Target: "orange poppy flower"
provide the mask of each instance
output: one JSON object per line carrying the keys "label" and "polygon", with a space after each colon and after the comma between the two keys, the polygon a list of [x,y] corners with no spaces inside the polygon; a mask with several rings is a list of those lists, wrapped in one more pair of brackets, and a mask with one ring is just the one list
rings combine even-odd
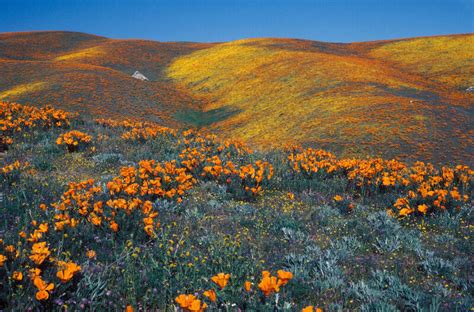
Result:
{"label": "orange poppy flower", "polygon": [[412,213],[413,213],[414,210],[410,208],[404,208],[400,210],[399,215],[402,216],[406,216]]}
{"label": "orange poppy flower", "polygon": [[59,269],[57,273],[57,277],[61,280],[61,282],[65,283],[72,279],[76,273],[80,272],[81,269],[82,268],[73,262],[61,262],[63,261],[59,262]]}
{"label": "orange poppy flower", "polygon": [[175,298],[175,301],[179,304],[181,308],[186,309],[191,306],[191,305],[196,299],[197,298],[193,295],[180,294],[179,296]]}
{"label": "orange poppy flower", "polygon": [[3,266],[7,259],[7,257],[3,255],[0,254],[0,267]]}
{"label": "orange poppy flower", "polygon": [[251,284],[252,285],[250,281],[245,281],[244,284],[244,288],[246,292],[250,292],[251,288]]}
{"label": "orange poppy flower", "polygon": [[12,279],[18,281],[22,281],[23,279],[23,273],[20,271],[14,271],[12,275]]}
{"label": "orange poppy flower", "polygon": [[117,233],[115,232],[118,232],[119,228],[118,224],[116,222],[112,221],[110,223],[110,228],[113,232]]}
{"label": "orange poppy flower", "polygon": [[29,258],[33,261],[34,261],[36,265],[41,265],[48,256],[49,258],[50,252],[47,246],[46,247],[46,242],[39,242],[41,243],[37,243],[33,244],[32,248],[32,252]]}
{"label": "orange poppy flower", "polygon": [[202,303],[202,306],[200,300],[194,300],[191,304],[187,309],[190,312],[200,312],[204,311],[207,307],[207,305],[206,303]]}
{"label": "orange poppy flower", "polygon": [[86,252],[86,256],[90,259],[92,259],[96,257],[96,252],[93,250],[89,250]]}
{"label": "orange poppy flower", "polygon": [[47,284],[40,276],[36,276],[33,282],[35,286],[38,290],[36,294],[36,299],[40,301],[46,300],[50,297],[50,293],[54,288],[54,284],[52,283]]}
{"label": "orange poppy flower", "polygon": [[230,277],[230,274],[220,273],[218,273],[218,274],[212,277],[211,280],[222,289],[226,286]]}
{"label": "orange poppy flower", "polygon": [[262,271],[262,279],[260,283],[258,285],[259,289],[263,292],[263,294],[267,297],[274,292],[279,292],[279,288],[280,286],[278,282],[276,277],[270,275],[270,272],[266,271]]}
{"label": "orange poppy flower", "polygon": [[214,289],[212,289],[204,291],[203,295],[207,297],[211,302],[215,302],[217,297],[216,293]]}
{"label": "orange poppy flower", "polygon": [[293,274],[291,272],[282,270],[278,270],[277,273],[279,280],[280,285],[284,285],[283,286],[287,284],[289,280],[290,280],[293,278]]}
{"label": "orange poppy flower", "polygon": [[418,211],[424,214],[426,214],[428,210],[428,206],[425,204],[420,204],[422,205],[418,205]]}

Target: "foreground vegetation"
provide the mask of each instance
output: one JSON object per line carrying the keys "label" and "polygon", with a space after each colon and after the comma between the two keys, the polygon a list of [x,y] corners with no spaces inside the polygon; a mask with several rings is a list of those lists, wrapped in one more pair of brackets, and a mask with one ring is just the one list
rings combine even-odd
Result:
{"label": "foreground vegetation", "polygon": [[420,162],[407,164],[399,161],[373,158],[355,159],[339,158],[327,151],[290,146],[286,149],[253,152],[241,142],[221,140],[212,135],[166,128],[152,123],[127,120],[89,119],[48,107],[40,109],[16,104],[1,103],[0,126],[3,144],[8,145],[8,154],[0,169],[2,192],[0,235],[0,310],[173,310],[177,308],[187,311],[218,310],[298,310],[427,311],[464,311],[472,308],[472,185],[474,173],[468,166],[437,167]]}

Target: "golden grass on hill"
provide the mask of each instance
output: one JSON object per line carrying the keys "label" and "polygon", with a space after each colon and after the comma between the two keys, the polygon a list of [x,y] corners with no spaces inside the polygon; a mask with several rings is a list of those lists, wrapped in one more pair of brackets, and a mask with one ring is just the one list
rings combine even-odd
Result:
{"label": "golden grass on hill", "polygon": [[474,50],[468,47],[474,46],[474,35],[460,35],[458,36],[446,36],[405,40],[397,41],[383,45],[373,50],[369,54],[370,56],[395,62],[400,66],[414,72],[427,76],[427,78],[440,82],[454,88],[464,89],[474,85],[474,79],[473,75],[474,67]]}
{"label": "golden grass on hill", "polygon": [[228,135],[264,146],[275,142],[282,144],[290,142],[314,143],[350,154],[366,153],[387,155],[391,157],[403,154],[416,158],[445,160],[435,145],[442,144],[455,155],[466,155],[473,139],[466,135],[471,115],[465,111],[470,109],[469,96],[452,90],[447,91],[431,85],[416,72],[411,73],[397,68],[390,63],[364,56],[359,47],[346,46],[346,54],[342,54],[340,49],[329,45],[323,50],[320,43],[316,48],[304,41],[277,39],[253,39],[225,43],[178,58],[169,66],[168,75],[197,94],[208,99],[207,110],[228,107],[241,111],[229,119],[215,123],[212,127]]}
{"label": "golden grass on hill", "polygon": [[34,82],[27,84],[17,85],[10,89],[2,92],[0,94],[0,98],[7,98],[12,96],[16,96],[40,90],[44,88],[46,83],[44,82]]}
{"label": "golden grass on hill", "polygon": [[[465,91],[473,83],[474,67],[473,52],[467,48],[474,39],[473,34],[342,44],[290,39],[253,39],[213,44],[117,40],[77,33],[64,32],[0,33],[0,99],[40,105],[55,103],[62,108],[102,117],[147,119],[167,126],[184,127],[194,126],[217,131],[223,136],[241,139],[259,148],[290,143],[319,146],[346,156],[365,155],[419,159],[436,162],[472,162],[469,156],[473,153],[473,94]],[[130,77],[137,69],[151,80],[143,82]]]}
{"label": "golden grass on hill", "polygon": [[98,47],[91,47],[93,48],[88,48],[75,52],[62,55],[55,58],[54,60],[58,61],[75,60],[80,60],[90,58],[92,58],[105,55],[105,53]]}

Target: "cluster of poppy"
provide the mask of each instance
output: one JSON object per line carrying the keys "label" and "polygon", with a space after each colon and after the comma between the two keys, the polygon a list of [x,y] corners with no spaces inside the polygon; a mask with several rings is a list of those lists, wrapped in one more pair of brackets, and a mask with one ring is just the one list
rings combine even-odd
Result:
{"label": "cluster of poppy", "polygon": [[194,130],[190,129],[182,132],[182,141],[184,145],[188,147],[197,148],[203,152],[209,152],[214,148],[216,153],[229,157],[232,155],[236,156],[237,155],[251,154],[252,150],[241,140],[219,140],[215,134],[204,134]]}
{"label": "cluster of poppy", "polygon": [[56,140],[56,144],[59,145],[65,145],[67,148],[69,152],[74,152],[78,151],[81,144],[85,145],[91,142],[92,138],[91,136],[83,132],[76,130],[71,130],[71,131],[61,134]]}
{"label": "cluster of poppy", "polygon": [[[64,231],[67,227],[74,228],[81,224],[91,224],[95,227],[109,229],[114,233],[118,232],[120,227],[118,220],[136,222],[135,214],[142,219],[144,226],[144,231],[150,236],[154,236],[154,228],[159,226],[159,222],[154,222],[159,213],[154,211],[152,202],[143,197],[141,198],[122,194],[122,190],[117,190],[104,193],[103,188],[95,184],[93,180],[88,180],[78,183],[70,183],[70,188],[62,195],[62,200],[51,205],[55,212],[53,224],[56,231]],[[88,257],[94,257],[89,250]],[[126,171],[122,169],[122,174]]]}
{"label": "cluster of poppy", "polygon": [[[55,283],[49,283],[43,280],[41,276],[41,272],[42,272],[40,268],[34,268],[30,270],[30,277],[33,283],[37,290],[35,297],[38,301],[44,301],[49,299],[51,293],[55,287]],[[81,271],[81,267],[71,261],[67,262],[61,261],[56,261],[57,271],[56,276],[63,284],[67,283],[72,280],[75,275]],[[54,262],[54,259],[50,260]]]}
{"label": "cluster of poppy", "polygon": [[259,160],[249,164],[238,164],[231,160],[252,154],[252,152],[245,144],[240,141],[235,141],[227,140],[222,142],[218,141],[215,135],[201,135],[191,130],[183,132],[182,142],[185,146],[180,155],[182,165],[184,166],[197,177],[213,180],[227,184],[230,191],[243,189],[246,194],[252,197],[263,194],[262,185],[266,180],[270,180],[273,175],[273,166],[269,163],[265,161]]}
{"label": "cluster of poppy", "polygon": [[[268,162],[260,161],[240,166],[229,160],[234,156],[250,155],[252,151],[241,141],[235,141],[229,140],[219,141],[215,135],[207,134],[202,134],[193,130],[186,130],[180,134],[178,142],[183,148],[179,156],[180,161],[172,161],[165,165],[176,170],[182,177],[178,180],[188,181],[185,188],[189,189],[198,179],[213,179],[226,184],[231,187],[242,188],[246,194],[252,196],[261,195],[263,180],[272,178],[273,168]],[[128,140],[146,140],[155,138],[159,135],[169,135],[178,136],[174,130],[149,122],[134,121],[130,120],[117,121],[110,119],[96,119],[97,123],[105,127],[125,129],[122,138]],[[153,186],[157,179],[153,179],[150,186],[147,181],[143,186],[146,190],[140,192],[153,192],[157,195],[170,198],[177,196],[180,202],[183,191],[179,186],[164,190],[160,189],[162,178],[161,175],[156,190]],[[137,188],[137,184],[133,183],[125,187]],[[125,184],[117,179],[116,183]],[[144,164],[149,161],[144,160]]]}
{"label": "cluster of poppy", "polygon": [[327,151],[309,148],[300,152],[297,147],[293,147],[288,157],[289,163],[293,171],[303,174],[306,178],[311,179],[315,177],[318,173],[331,174],[337,170],[337,161],[336,156]]}
{"label": "cluster of poppy", "polygon": [[190,294],[186,295],[187,294],[182,294],[175,298],[176,303],[178,303],[183,311],[196,312],[200,312],[204,311],[207,307],[207,304],[198,299],[194,295]]}
{"label": "cluster of poppy", "polygon": [[29,164],[27,163],[20,163],[18,160],[10,164],[8,164],[2,167],[0,167],[0,174],[6,175],[10,173],[15,171],[19,171],[28,167],[29,167]]}
{"label": "cluster of poppy", "polygon": [[331,153],[326,151],[309,148],[302,150],[294,148],[288,157],[290,165],[294,172],[301,173],[307,178],[311,179],[315,177],[332,177],[338,175],[343,175],[350,181],[353,186],[363,191],[366,195],[370,195],[372,192],[379,191],[385,187],[395,186],[396,182],[406,186],[409,180],[404,180],[402,174],[407,167],[405,164],[396,160],[386,160],[379,158],[357,159],[339,159]]}
{"label": "cluster of poppy", "polygon": [[[59,260],[51,255],[51,251],[47,243],[44,239],[49,230],[48,223],[39,223],[32,220],[33,232],[28,236],[24,231],[20,232],[20,237],[26,240],[26,244],[30,244],[31,248],[28,253],[28,257],[22,257],[23,253],[13,245],[6,245],[0,239],[0,247],[3,247],[4,255],[0,253],[0,267],[5,266],[7,272],[11,272],[11,278],[14,282],[14,287],[21,287],[24,280],[24,269],[29,268],[28,272],[31,281],[36,290],[35,298],[39,301],[48,300],[55,287],[55,283],[46,282],[41,273],[56,270],[56,276],[62,284],[66,284],[76,275],[81,271],[81,267],[71,261],[65,261]],[[24,245],[23,243],[18,243],[18,247]]]}
{"label": "cluster of poppy", "polygon": [[[51,250],[47,243],[47,233],[51,227],[56,232],[64,232],[64,237],[68,237],[67,230],[88,225],[115,233],[122,227],[127,228],[142,222],[144,232],[151,237],[155,237],[155,230],[160,224],[156,219],[158,214],[154,208],[153,202],[158,198],[165,198],[180,202],[187,191],[195,185],[198,179],[202,179],[202,173],[196,169],[205,167],[202,163],[190,169],[179,161],[174,160],[159,163],[153,160],[144,160],[139,162],[138,167],[121,167],[119,175],[111,179],[104,188],[98,183],[91,179],[77,183],[71,182],[59,201],[52,203],[49,207],[43,204],[38,207],[45,212],[48,219],[42,223],[32,222],[33,228],[26,232],[22,231],[19,235],[31,245],[31,250],[27,259],[20,259],[14,263],[6,256],[0,257],[1,265],[7,265],[12,268],[33,266],[39,270],[32,282],[37,288],[36,298],[41,301],[48,299],[54,290],[55,282],[45,282],[41,272],[47,273],[52,263],[59,269],[56,275],[59,281],[56,285],[71,280],[80,270],[80,266],[70,261],[66,262],[54,259],[51,255]],[[242,180],[253,179],[259,188],[263,178],[270,178],[272,174],[265,171],[270,167],[268,163],[258,161],[253,165],[243,166],[234,173]],[[224,145],[223,149],[218,147],[221,153],[240,153],[236,150],[225,152],[232,145]],[[225,287],[222,281],[215,282]],[[209,157],[205,157],[205,163]]]}
{"label": "cluster of poppy", "polygon": [[10,145],[13,141],[13,134],[16,133],[35,128],[68,127],[72,118],[76,116],[75,114],[52,108],[51,106],[46,106],[42,108],[14,103],[4,102],[0,102],[0,136],[1,140],[0,144]]}
{"label": "cluster of poppy", "polygon": [[[90,224],[96,228],[108,224],[113,233],[118,231],[118,226],[114,218],[123,210],[125,215],[130,215],[133,210],[130,206],[135,204],[137,208],[141,208],[146,231],[148,226],[153,226],[153,219],[158,215],[153,210],[152,203],[148,201],[136,200],[127,202],[128,206],[123,209],[117,207],[115,200],[111,195],[106,205],[99,198],[104,196],[103,188],[95,184],[93,179],[77,183],[70,183],[68,190],[64,192],[60,200],[52,204],[50,208],[42,203],[39,208],[44,211],[45,221],[41,223],[35,221],[31,222],[31,227],[28,232],[22,231],[18,235],[27,242],[18,242],[18,246],[31,246],[30,252],[26,252],[27,257],[22,256],[26,253],[15,249],[13,245],[4,246],[4,254],[0,254],[0,267],[5,266],[9,272],[13,272],[11,278],[20,283],[23,279],[23,269],[28,268],[34,268],[30,270],[31,281],[36,288],[35,298],[40,301],[48,300],[56,285],[64,283],[66,288],[72,285],[66,284],[81,272],[81,267],[74,262],[57,259],[52,255],[52,250],[47,242],[51,227],[56,232],[64,232],[64,239],[68,238],[67,229]],[[56,268],[57,283],[51,282],[46,282],[44,276],[52,277],[51,270]],[[91,259],[95,257],[95,251],[87,250],[86,256]],[[132,217],[131,222],[137,222]],[[0,247],[4,244],[0,240]],[[127,221],[128,217],[121,219]],[[149,230],[151,236],[152,230]]]}
{"label": "cluster of poppy", "polygon": [[238,184],[243,186],[244,191],[248,194],[255,196],[263,193],[262,187],[262,183],[264,179],[270,180],[273,175],[273,166],[267,162],[259,160],[254,163],[238,167],[229,159],[224,165],[218,156],[213,156],[212,158],[208,158],[201,174],[204,177],[209,177],[220,180],[224,180],[228,185],[232,184],[233,180],[238,180],[233,184]]}
{"label": "cluster of poppy", "polygon": [[295,174],[301,174],[308,179],[312,179],[317,175],[322,178],[340,176],[347,178],[349,186],[368,196],[375,193],[394,191],[403,194],[394,204],[395,211],[389,213],[404,216],[415,213],[422,215],[439,210],[454,209],[469,201],[471,188],[474,177],[474,171],[467,166],[459,165],[454,168],[444,167],[437,169],[430,163],[417,162],[410,166],[396,160],[386,160],[379,158],[357,159],[338,159],[332,154],[325,151],[308,148],[309,149],[299,151],[295,148],[288,156],[290,166]]}
{"label": "cluster of poppy", "polygon": [[440,171],[436,170],[429,164],[417,163],[414,168],[416,168],[410,178],[415,186],[407,191],[404,196],[397,199],[394,205],[400,216],[406,216],[412,214],[419,214],[423,215],[436,210],[459,209],[463,203],[467,203],[470,200],[469,191],[471,191],[474,174],[473,170],[466,166],[459,165],[454,168],[442,167]]}
{"label": "cluster of poppy", "polygon": [[277,270],[277,276],[272,276],[269,271],[263,271],[261,280],[258,286],[259,288],[266,297],[270,296],[273,292],[277,293],[280,291],[280,287],[285,285],[293,278],[293,274],[290,272],[282,270]]}
{"label": "cluster of poppy", "polygon": [[158,163],[153,160],[141,160],[138,165],[138,170],[134,167],[125,167],[121,168],[119,176],[114,178],[106,185],[111,195],[118,195],[122,193],[126,196],[133,196],[137,195],[144,196],[151,199],[161,198],[176,199],[179,203],[186,190],[191,189],[197,180],[189,173],[185,167],[180,167],[175,160]]}
{"label": "cluster of poppy", "polygon": [[238,142],[233,142],[229,141],[219,142],[216,140],[215,136],[211,135],[201,136],[189,130],[184,132],[181,141],[184,146],[179,156],[181,160],[182,165],[194,174],[204,177],[209,176],[216,178],[220,177],[222,173],[227,174],[231,174],[237,170],[238,164],[234,164],[231,159],[234,156],[242,156],[252,153]]}
{"label": "cluster of poppy", "polygon": [[167,127],[161,126],[155,123],[144,121],[136,121],[129,119],[125,119],[120,121],[111,119],[96,119],[97,123],[105,127],[116,128],[121,128],[125,130],[121,137],[126,140],[133,141],[139,141],[143,142],[148,140],[153,139],[161,135],[176,135],[176,131],[173,129]]}
{"label": "cluster of poppy", "polygon": [[[258,285],[258,288],[265,297],[269,297],[271,294],[280,292],[280,287],[284,286],[293,278],[293,274],[291,272],[283,270],[278,270],[277,276],[272,276],[269,271],[262,271],[262,277]],[[200,300],[194,294],[181,294],[175,298],[175,302],[180,306],[183,311],[194,312],[200,312],[205,310],[209,305]],[[218,289],[211,288],[203,292],[203,296],[209,300],[211,304],[216,302],[218,299],[219,291],[223,291],[228,284],[231,274],[219,273],[211,277],[211,281],[216,285]],[[252,293],[252,283],[248,280],[244,282],[243,289],[246,293]]]}
{"label": "cluster of poppy", "polygon": [[[35,222],[29,234],[23,231],[19,235],[32,245],[28,258],[12,263],[7,256],[0,257],[1,265],[7,265],[13,268],[24,267],[30,261],[37,270],[37,274],[32,280],[37,289],[36,299],[43,301],[48,299],[54,290],[55,282],[45,282],[41,272],[47,274],[50,264],[56,264],[58,271],[56,275],[59,284],[71,279],[80,271],[80,266],[72,262],[59,261],[52,257],[50,248],[47,243],[46,233],[52,228],[57,232],[63,232],[67,238],[67,230],[88,225],[116,233],[122,228],[127,228],[142,222],[144,232],[151,237],[155,237],[155,230],[160,224],[156,219],[158,215],[153,205],[157,198],[165,198],[180,202],[187,191],[193,187],[199,179],[207,179],[208,172],[220,172],[212,178],[219,180],[234,177],[239,181],[238,185],[255,194],[260,193],[262,181],[272,177],[272,166],[266,162],[257,161],[253,164],[243,165],[231,165],[230,158],[236,155],[246,155],[251,152],[240,142],[225,141],[221,142],[211,135],[201,135],[193,131],[185,131],[180,139],[183,149],[178,160],[159,162],[152,160],[144,160],[139,162],[137,167],[121,167],[119,175],[113,178],[103,187],[92,179],[76,183],[72,182],[59,201],[53,203],[48,207],[42,203],[39,208],[48,216],[47,221],[39,224]],[[57,143],[76,146],[81,142],[90,142],[90,135],[76,131],[72,131],[62,135]],[[137,125],[131,122],[115,123],[111,120],[102,122],[104,126],[122,127],[133,130]],[[18,162],[4,168],[4,172],[21,168]],[[221,166],[221,158],[226,160],[226,170],[220,170],[215,166]],[[22,270],[17,270],[14,276],[18,277]],[[210,163],[214,166],[211,171],[208,167]],[[88,257],[93,256],[88,250]]]}

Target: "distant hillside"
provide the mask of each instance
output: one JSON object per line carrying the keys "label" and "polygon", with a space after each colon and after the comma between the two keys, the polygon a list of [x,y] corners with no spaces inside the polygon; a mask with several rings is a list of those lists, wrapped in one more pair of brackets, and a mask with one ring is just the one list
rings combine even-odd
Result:
{"label": "distant hillside", "polygon": [[214,123],[211,127],[229,134],[262,145],[297,142],[314,144],[347,154],[370,153],[393,157],[402,154],[415,158],[435,159],[443,161],[473,154],[473,94],[464,90],[474,84],[474,51],[468,47],[473,45],[474,35],[464,35],[396,41],[347,44],[332,44],[319,42],[287,39],[259,39],[243,40],[220,44],[176,59],[168,68],[168,75],[200,96],[208,98],[207,110],[224,109],[237,112],[227,119]]}
{"label": "distant hillside", "polygon": [[[128,116],[146,118],[167,124],[174,124],[174,119],[170,116],[182,106],[196,105],[197,101],[184,90],[177,89],[175,85],[167,82],[162,73],[174,57],[190,53],[198,49],[207,48],[209,44],[177,43],[164,43],[140,40],[117,40],[71,32],[33,32],[35,33],[0,34],[0,98],[24,103],[53,104],[64,108],[94,115],[115,117]],[[145,83],[130,77],[137,69],[152,81]]]}
{"label": "distant hillside", "polygon": [[[473,113],[474,94],[466,91],[474,82],[474,34],[343,44],[291,39],[252,39],[214,44],[186,43],[167,43],[138,40],[116,40],[84,34],[67,32],[0,33],[0,99],[26,103],[53,104],[57,106],[99,116],[128,116],[150,119],[168,125],[210,128],[227,136],[246,140],[249,144],[261,147],[294,143],[317,145],[344,155],[367,154],[389,157],[401,156],[438,162],[463,161],[471,164],[474,144]],[[130,77],[137,69],[151,81],[143,82]]]}

